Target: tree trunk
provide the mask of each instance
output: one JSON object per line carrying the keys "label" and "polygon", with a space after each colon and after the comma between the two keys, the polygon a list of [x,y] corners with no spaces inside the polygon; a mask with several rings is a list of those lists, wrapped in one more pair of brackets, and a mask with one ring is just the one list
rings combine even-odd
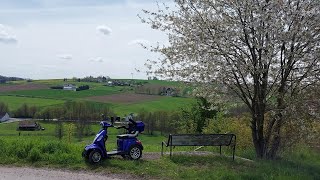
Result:
{"label": "tree trunk", "polygon": [[264,135],[264,125],[265,117],[264,119],[265,111],[265,106],[266,108],[265,102],[262,97],[264,96],[260,96],[260,98],[256,96],[256,100],[252,103],[253,108],[251,125],[252,135],[254,145],[256,153],[256,156],[261,159],[265,158],[266,156],[266,150],[265,152],[266,143]]}
{"label": "tree trunk", "polygon": [[252,120],[251,126],[252,134],[253,141],[256,153],[257,158],[263,159],[264,157],[265,159],[265,140],[263,134],[263,126],[259,125],[260,123],[264,121],[264,116],[257,116],[253,115]]}

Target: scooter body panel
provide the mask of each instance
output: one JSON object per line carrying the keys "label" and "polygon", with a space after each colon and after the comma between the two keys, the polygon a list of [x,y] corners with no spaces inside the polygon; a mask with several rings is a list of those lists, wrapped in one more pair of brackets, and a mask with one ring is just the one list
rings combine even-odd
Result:
{"label": "scooter body panel", "polygon": [[88,156],[90,151],[94,149],[96,149],[100,151],[102,155],[103,158],[106,158],[107,156],[107,154],[105,146],[105,139],[107,136],[107,130],[103,129],[101,130],[100,130],[98,134],[96,136],[92,144],[87,145],[84,150],[83,155],[84,156]]}

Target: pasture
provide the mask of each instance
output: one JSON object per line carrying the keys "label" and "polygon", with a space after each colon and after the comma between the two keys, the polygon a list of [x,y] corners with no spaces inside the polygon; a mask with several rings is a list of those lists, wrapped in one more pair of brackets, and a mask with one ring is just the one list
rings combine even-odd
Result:
{"label": "pasture", "polygon": [[[91,103],[97,104],[97,106],[107,106],[120,115],[128,114],[132,112],[136,113],[141,110],[144,109],[148,111],[171,110],[177,110],[186,105],[194,102],[194,98],[187,98],[171,97],[152,95],[135,94],[133,87],[125,86],[104,86],[104,83],[86,82],[74,82],[70,80],[65,82],[61,79],[53,79],[51,80],[36,80],[31,83],[28,83],[24,81],[19,81],[0,86],[0,102],[3,102],[9,105],[9,110],[14,111],[23,104],[34,106],[41,108],[62,104],[66,101],[87,101]],[[85,85],[89,85],[91,89],[82,91],[68,91],[57,89],[51,89],[48,87],[66,84],[67,82],[78,86]],[[181,83],[168,81],[154,80],[134,80],[137,82],[159,85],[179,87],[186,86]]]}
{"label": "pasture", "polygon": [[27,97],[9,96],[0,95],[0,102],[3,102],[8,105],[9,109],[13,111],[17,109],[23,104],[27,104],[31,106],[35,106],[41,108],[50,106],[54,106],[63,104],[66,101],[53,99],[34,98]]}

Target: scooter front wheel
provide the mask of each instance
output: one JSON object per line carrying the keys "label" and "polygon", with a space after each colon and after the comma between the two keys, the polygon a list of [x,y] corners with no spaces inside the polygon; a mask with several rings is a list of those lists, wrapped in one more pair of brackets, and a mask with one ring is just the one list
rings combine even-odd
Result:
{"label": "scooter front wheel", "polygon": [[142,154],[142,150],[140,146],[136,145],[132,145],[134,146],[130,147],[129,154],[129,158],[133,160],[137,160],[141,158]]}
{"label": "scooter front wheel", "polygon": [[102,159],[102,155],[100,151],[96,150],[92,150],[89,155],[89,162],[92,164],[99,163]]}

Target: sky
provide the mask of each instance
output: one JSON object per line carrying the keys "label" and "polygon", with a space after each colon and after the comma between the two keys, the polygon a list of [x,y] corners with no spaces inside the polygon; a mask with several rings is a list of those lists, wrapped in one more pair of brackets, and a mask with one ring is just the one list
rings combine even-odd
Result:
{"label": "sky", "polygon": [[[155,10],[157,7],[156,1],[150,0],[0,0],[0,75],[36,79],[47,79],[81,77],[92,75],[93,76],[108,76],[112,78],[127,78],[146,79],[147,77],[144,64],[147,59],[156,59],[161,55],[150,52],[139,45],[139,43],[149,46],[158,43],[167,43],[167,38],[164,33],[151,29],[147,24],[143,24],[136,14],[143,15],[142,9]],[[165,3],[172,3],[168,1]],[[140,72],[136,71],[138,68]]]}

